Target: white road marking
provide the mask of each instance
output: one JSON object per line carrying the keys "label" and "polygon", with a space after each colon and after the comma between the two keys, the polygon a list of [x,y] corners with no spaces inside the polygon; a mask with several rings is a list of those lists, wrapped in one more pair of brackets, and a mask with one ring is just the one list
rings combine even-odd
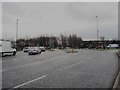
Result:
{"label": "white road marking", "polygon": [[[19,88],[26,85],[31,83],[42,79],[53,73],[57,71],[62,71],[60,70],[68,69],[75,66],[81,64],[79,63],[84,63],[84,61],[86,61],[88,59],[94,58],[92,57],[94,56],[90,57],[89,57],[85,60],[83,61],[81,61],[77,63],[71,65],[67,67],[60,69],[57,70],[49,74],[41,76],[41,77],[34,79],[24,83],[18,85],[12,88],[12,89]],[[7,70],[2,70],[2,72],[5,71]],[[31,65],[33,64],[28,64]]]}
{"label": "white road marking", "polygon": [[56,70],[59,71],[63,69],[61,69]]}
{"label": "white road marking", "polygon": [[[42,79],[49,75],[51,75],[49,74],[42,76],[33,80],[27,82],[16,86],[14,87],[13,88],[13,89],[18,88],[19,88],[26,85],[31,83]],[[65,70],[63,69],[68,69],[77,65],[81,63],[84,63],[85,59],[84,61],[80,61],[79,63],[76,63],[64,68],[59,69],[51,73],[52,74],[53,73],[57,72],[58,71]],[[88,57],[90,58],[86,58],[89,59],[93,57]]]}
{"label": "white road marking", "polygon": [[81,61],[78,63],[76,63],[64,68],[64,69],[68,69],[77,65],[84,62],[85,61]]}
{"label": "white road marking", "polygon": [[[94,57],[89,57],[85,60],[83,60],[77,63],[76,63],[64,68],[65,69],[68,69],[80,64],[80,63],[84,63],[85,61],[93,58]],[[63,70],[64,69],[59,69],[59,70]]]}
{"label": "white road marking", "polygon": [[13,89],[18,88],[19,88],[26,85],[36,81],[42,79],[46,77],[46,75],[40,77],[27,82],[16,86],[14,87],[13,88]]}

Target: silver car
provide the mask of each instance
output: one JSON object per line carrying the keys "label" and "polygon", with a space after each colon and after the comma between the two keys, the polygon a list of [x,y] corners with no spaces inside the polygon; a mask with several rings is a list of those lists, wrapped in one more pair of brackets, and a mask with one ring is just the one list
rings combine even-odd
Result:
{"label": "silver car", "polygon": [[43,53],[44,52],[46,51],[45,47],[41,46],[39,47]]}
{"label": "silver car", "polygon": [[41,53],[41,49],[38,47],[30,47],[28,53],[30,55],[37,54]]}
{"label": "silver car", "polygon": [[29,47],[25,47],[23,50],[23,52],[28,52],[29,51]]}

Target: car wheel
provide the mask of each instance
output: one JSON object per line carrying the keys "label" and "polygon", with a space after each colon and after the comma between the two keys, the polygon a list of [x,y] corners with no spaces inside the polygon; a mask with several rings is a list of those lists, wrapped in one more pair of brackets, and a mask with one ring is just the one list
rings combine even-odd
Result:
{"label": "car wheel", "polygon": [[13,55],[16,55],[16,52],[13,52]]}
{"label": "car wheel", "polygon": [[4,53],[2,53],[2,56],[4,56]]}
{"label": "car wheel", "polygon": [[32,55],[32,53],[27,53],[30,55]]}

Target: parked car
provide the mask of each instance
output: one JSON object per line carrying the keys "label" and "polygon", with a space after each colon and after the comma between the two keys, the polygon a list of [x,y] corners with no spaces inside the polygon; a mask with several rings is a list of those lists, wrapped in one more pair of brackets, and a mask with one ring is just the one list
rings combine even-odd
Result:
{"label": "parked car", "polygon": [[28,52],[30,47],[25,47],[23,50],[23,52]]}
{"label": "parked car", "polygon": [[43,53],[44,52],[46,51],[45,47],[41,46],[39,47]]}
{"label": "parked car", "polygon": [[12,53],[12,55],[16,55],[16,51],[17,52],[15,48],[12,48],[12,46],[11,42],[7,41],[0,41],[0,54],[3,56],[6,54]]}
{"label": "parked car", "polygon": [[99,45],[95,48],[98,49],[103,49],[103,46],[101,45]]}
{"label": "parked car", "polygon": [[108,49],[113,48],[119,48],[119,44],[109,44],[107,47]]}
{"label": "parked car", "polygon": [[89,49],[94,49],[96,47],[92,45],[87,48]]}
{"label": "parked car", "polygon": [[38,54],[41,53],[41,49],[38,47],[29,47],[28,55],[29,54],[30,55],[34,54]]}

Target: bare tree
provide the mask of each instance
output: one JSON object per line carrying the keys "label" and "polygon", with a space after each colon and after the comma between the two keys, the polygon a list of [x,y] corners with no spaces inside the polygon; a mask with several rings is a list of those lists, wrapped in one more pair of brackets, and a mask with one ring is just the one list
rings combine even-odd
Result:
{"label": "bare tree", "polygon": [[65,35],[61,34],[60,35],[61,40],[62,44],[62,47],[65,48],[66,48],[67,44],[67,37]]}
{"label": "bare tree", "polygon": [[75,34],[71,34],[73,35],[69,35],[68,40],[69,47],[74,48],[80,48],[82,43],[82,38],[81,37],[77,37],[77,35]]}

